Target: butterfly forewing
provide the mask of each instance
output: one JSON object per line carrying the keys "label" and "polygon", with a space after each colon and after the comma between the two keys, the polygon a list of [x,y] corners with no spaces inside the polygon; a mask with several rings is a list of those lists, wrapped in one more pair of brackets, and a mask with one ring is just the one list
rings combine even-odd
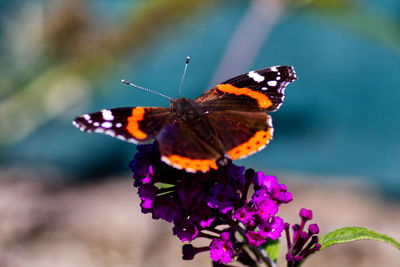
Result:
{"label": "butterfly forewing", "polygon": [[278,109],[284,100],[284,91],[287,85],[297,79],[297,76],[292,66],[275,66],[269,68],[252,71],[238,76],[219,84],[196,99],[196,101],[206,106],[210,106],[215,110],[222,109],[243,110],[248,111],[265,110],[274,111]]}
{"label": "butterfly forewing", "polygon": [[133,107],[129,107],[125,108],[105,109],[89,114],[85,114],[75,119],[73,123],[76,127],[85,132],[92,132],[106,134],[124,141],[135,143],[145,143],[153,139],[156,135],[168,121],[170,117],[170,110],[167,108],[155,108]]}

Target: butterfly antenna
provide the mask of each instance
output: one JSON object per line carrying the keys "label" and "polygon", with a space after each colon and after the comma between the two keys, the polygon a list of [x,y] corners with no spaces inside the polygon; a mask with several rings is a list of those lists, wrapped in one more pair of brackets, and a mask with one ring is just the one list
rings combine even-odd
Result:
{"label": "butterfly antenna", "polygon": [[146,91],[153,93],[168,99],[171,101],[173,100],[172,98],[165,95],[156,91],[146,88],[139,86],[130,82],[124,81],[126,80],[121,80],[121,82],[126,84],[143,90]]}
{"label": "butterfly antenna", "polygon": [[190,59],[189,55],[187,58],[186,56],[186,63],[185,65],[183,74],[181,80],[180,84],[178,97],[182,96],[181,95],[181,92],[183,84],[184,79],[187,69]]}

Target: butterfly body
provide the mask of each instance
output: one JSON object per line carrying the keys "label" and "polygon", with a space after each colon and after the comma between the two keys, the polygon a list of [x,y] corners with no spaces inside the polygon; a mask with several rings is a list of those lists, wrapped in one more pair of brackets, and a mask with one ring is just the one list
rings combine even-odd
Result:
{"label": "butterfly body", "polygon": [[191,172],[201,171],[205,172],[218,168],[217,162],[222,158],[227,157],[234,160],[245,157],[262,149],[272,139],[273,129],[270,116],[265,112],[276,110],[283,103],[285,86],[297,78],[293,68],[289,66],[276,66],[269,68],[249,72],[219,84],[194,100],[187,98],[172,99],[169,108],[147,107],[134,107],[107,109],[90,114],[85,114],[75,119],[72,123],[82,131],[102,133],[133,143],[145,143],[155,139],[159,146],[162,160],[173,167]]}
{"label": "butterfly body", "polygon": [[202,110],[201,105],[200,105],[193,100],[188,98],[178,98],[180,99],[173,100],[171,101],[170,110],[171,108],[171,113],[175,113],[174,115],[178,119],[180,119],[186,121],[195,121],[201,119],[202,115],[207,111]]}

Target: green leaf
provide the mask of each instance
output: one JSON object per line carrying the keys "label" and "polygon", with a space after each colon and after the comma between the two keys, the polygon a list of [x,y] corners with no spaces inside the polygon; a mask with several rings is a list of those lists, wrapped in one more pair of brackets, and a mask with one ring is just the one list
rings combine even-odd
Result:
{"label": "green leaf", "polygon": [[166,195],[164,194],[169,194],[174,191],[174,185],[165,183],[164,183],[159,182],[154,184],[157,188],[158,189],[158,193],[157,196]]}
{"label": "green leaf", "polygon": [[262,247],[267,254],[269,258],[270,258],[275,262],[276,262],[279,256],[279,239],[275,240],[273,240],[269,238],[267,238],[267,242],[262,245]]}
{"label": "green leaf", "polygon": [[164,189],[173,188],[174,186],[175,185],[164,183],[158,182],[154,184],[158,189]]}
{"label": "green leaf", "polygon": [[366,239],[372,240],[376,240],[384,242],[393,246],[400,249],[400,243],[391,237],[387,236],[388,235],[381,234],[369,229],[361,227],[345,227],[343,228],[337,229],[321,237],[319,241],[321,245],[321,250],[333,245],[348,242]]}

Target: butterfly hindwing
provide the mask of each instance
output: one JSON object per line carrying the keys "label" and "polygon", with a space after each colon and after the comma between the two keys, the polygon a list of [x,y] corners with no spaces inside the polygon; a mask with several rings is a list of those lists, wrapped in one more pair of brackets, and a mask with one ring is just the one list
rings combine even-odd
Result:
{"label": "butterfly hindwing", "polygon": [[217,137],[207,121],[200,117],[195,124],[178,118],[171,120],[169,124],[164,127],[156,137],[162,157],[160,158],[168,164],[176,168],[185,170],[188,172],[195,172],[197,171],[206,172],[212,169],[217,169],[217,160],[225,154],[219,147],[216,147]]}
{"label": "butterfly hindwing", "polygon": [[222,111],[210,113],[208,115],[208,119],[213,129],[226,156],[234,160],[246,157],[264,148],[272,138],[273,134],[273,129],[270,116],[264,112],[252,112],[234,111],[228,110],[230,111]]}
{"label": "butterfly hindwing", "polygon": [[100,111],[89,114],[85,114],[75,119],[73,123],[76,127],[85,132],[93,132],[106,134],[121,140],[137,144],[138,143],[145,143],[153,139],[157,133],[161,130],[164,125],[168,120],[170,116],[170,109],[164,108],[126,107],[126,108],[104,109]]}
{"label": "butterfly hindwing", "polygon": [[275,66],[269,68],[252,71],[235,77],[217,85],[196,99],[196,101],[206,106],[211,106],[214,110],[225,109],[250,111],[263,110],[274,111],[278,109],[284,100],[284,91],[287,85],[297,79],[297,76],[292,66]]}
{"label": "butterfly hindwing", "polygon": [[224,111],[206,113],[193,124],[178,118],[170,121],[170,123],[164,127],[156,137],[162,157],[163,161],[179,169],[183,169],[189,172],[201,171],[205,172],[213,169],[217,169],[217,163],[220,158],[226,156],[234,160],[246,157],[260,150],[266,146],[272,138],[273,130],[271,123],[270,116],[264,112],[248,112],[228,110]]}

